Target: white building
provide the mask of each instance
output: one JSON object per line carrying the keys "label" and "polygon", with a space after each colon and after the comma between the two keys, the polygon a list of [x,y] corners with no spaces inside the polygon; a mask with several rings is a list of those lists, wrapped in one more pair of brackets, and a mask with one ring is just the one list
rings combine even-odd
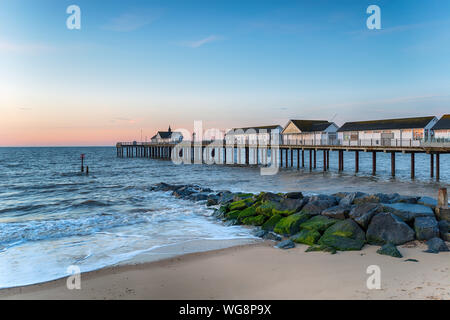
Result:
{"label": "white building", "polygon": [[345,123],[342,127],[338,129],[338,140],[344,145],[356,145],[379,146],[419,146],[421,141],[427,140],[433,136],[431,130],[438,120],[433,116],[427,117],[403,118],[395,119],[389,119],[369,121],[349,122]]}
{"label": "white building", "polygon": [[446,141],[450,141],[450,114],[448,114],[443,116],[442,117],[432,128],[433,134],[433,138]]}
{"label": "white building", "polygon": [[151,141],[155,143],[175,143],[180,142],[184,139],[182,133],[178,132],[174,132],[172,131],[170,126],[169,125],[168,131],[158,131],[156,135],[151,138]]}
{"label": "white building", "polygon": [[339,127],[335,123],[324,120],[290,120],[282,131],[283,141],[284,144],[297,145],[328,145],[333,144],[336,139],[336,133]]}
{"label": "white building", "polygon": [[265,126],[242,128],[235,128],[227,132],[225,136],[226,144],[232,144],[234,143],[243,145],[244,144],[253,144],[268,145],[272,143],[273,139],[277,139],[276,143],[280,143],[280,140],[282,128],[280,125],[272,125],[270,126]]}

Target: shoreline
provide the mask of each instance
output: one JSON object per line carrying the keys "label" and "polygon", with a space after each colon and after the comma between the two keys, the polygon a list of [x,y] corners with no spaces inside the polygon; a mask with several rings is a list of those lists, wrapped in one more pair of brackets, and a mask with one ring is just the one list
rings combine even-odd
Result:
{"label": "shoreline", "polygon": [[[450,299],[450,253],[431,254],[423,252],[426,247],[424,243],[416,241],[399,247],[404,257],[399,259],[376,254],[376,246],[366,245],[362,251],[353,251],[339,252],[334,255],[322,252],[305,252],[306,244],[289,250],[274,249],[275,242],[265,241],[259,243],[234,246],[223,249],[191,253],[152,262],[130,264],[108,267],[81,274],[81,290],[67,290],[66,285],[67,277],[39,284],[4,289],[0,289],[0,299],[207,299],[400,299]],[[381,266],[382,286],[380,290],[369,290],[366,286],[367,277],[366,267],[373,264]],[[417,258],[418,262],[404,261]]]}

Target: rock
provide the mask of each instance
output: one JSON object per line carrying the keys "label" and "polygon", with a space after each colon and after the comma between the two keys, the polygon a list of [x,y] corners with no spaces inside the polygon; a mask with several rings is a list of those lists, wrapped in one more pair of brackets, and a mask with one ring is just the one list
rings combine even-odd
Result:
{"label": "rock", "polygon": [[397,201],[395,200],[401,196],[397,193],[391,194],[378,193],[374,195],[379,199],[379,202],[384,203],[391,203]]}
{"label": "rock", "polygon": [[379,204],[375,203],[365,203],[363,204],[357,205],[350,211],[349,216],[352,219],[357,223],[365,230],[366,230],[370,222],[370,221],[374,215],[382,210],[382,208]]}
{"label": "rock", "polygon": [[320,194],[318,195],[311,196],[309,200],[312,202],[317,201],[325,201],[330,202],[330,205],[328,206],[333,206],[338,204],[340,200],[338,197],[329,195]]}
{"label": "rock", "polygon": [[250,198],[247,199],[244,199],[235,201],[229,204],[229,210],[231,211],[238,210],[242,210],[254,204],[254,200]]}
{"label": "rock", "polygon": [[278,202],[272,201],[265,201],[256,207],[256,212],[259,214],[263,214],[268,216],[272,216],[272,213],[273,209],[277,208],[278,204]]}
{"label": "rock", "polygon": [[[392,202],[397,203],[404,203],[413,204],[417,204],[418,197],[404,196],[400,195],[393,199]],[[384,202],[386,201],[381,201]]]}
{"label": "rock", "polygon": [[229,192],[223,192],[221,193],[219,198],[218,203],[223,204],[227,204],[233,202],[233,198],[234,196],[231,192],[227,191]]}
{"label": "rock", "polygon": [[440,237],[445,241],[450,241],[450,223],[444,220],[440,220],[442,221],[439,221],[438,226],[440,233]]}
{"label": "rock", "polygon": [[342,200],[339,205],[331,207],[326,209],[321,212],[321,215],[326,216],[331,218],[343,220],[347,218],[350,211],[350,206],[341,206]]}
{"label": "rock", "polygon": [[233,196],[233,201],[236,202],[238,201],[252,199],[254,196],[254,194],[250,193],[244,193],[238,192],[240,193],[234,193]]}
{"label": "rock", "polygon": [[239,215],[241,212],[241,210],[233,210],[235,211],[230,211],[225,214],[225,218],[229,220],[234,219],[236,219],[237,220]]}
{"label": "rock", "polygon": [[220,219],[224,218],[227,211],[227,207],[225,206],[221,206],[221,207],[215,210],[214,209],[213,216],[215,217],[219,219]]}
{"label": "rock", "polygon": [[406,222],[412,222],[415,218],[420,217],[434,217],[433,210],[429,207],[423,205],[415,204],[401,203],[385,204],[384,202],[383,207],[385,212],[390,212],[394,214]]}
{"label": "rock", "polygon": [[208,199],[209,194],[208,193],[198,192],[200,193],[196,193],[189,196],[189,199],[193,201],[204,201]]}
{"label": "rock", "polygon": [[403,260],[406,262],[420,262],[416,259],[405,259],[407,260]]}
{"label": "rock", "polygon": [[264,230],[258,230],[252,234],[255,234],[253,235],[260,238],[264,238],[267,235],[268,231]]}
{"label": "rock", "polygon": [[435,207],[436,216],[439,221],[445,220],[446,221],[450,222],[450,208],[441,208],[437,207],[436,209]]}
{"label": "rock", "polygon": [[263,215],[259,215],[257,216],[251,216],[243,219],[242,222],[243,224],[248,225],[259,226],[263,225],[267,218],[267,216]]}
{"label": "rock", "polygon": [[386,255],[398,258],[402,258],[403,257],[402,255],[394,244],[389,243],[384,245],[379,249],[378,248],[377,253],[382,255]]}
{"label": "rock", "polygon": [[303,230],[291,237],[291,241],[292,240],[297,243],[300,243],[309,245],[313,245],[320,239],[321,235],[318,231],[312,230],[307,230],[305,229]]}
{"label": "rock", "polygon": [[357,193],[353,192],[348,194],[339,201],[339,206],[344,207],[349,207],[347,206],[353,205],[352,204],[354,200],[357,195]]}
{"label": "rock", "polygon": [[282,237],[272,232],[267,232],[264,236],[263,238],[267,240],[280,241],[282,240]]}
{"label": "rock", "polygon": [[424,196],[425,197],[421,197],[417,200],[417,204],[419,204],[427,206],[432,208],[433,210],[436,206],[437,208],[437,200],[434,199],[430,197]]}
{"label": "rock", "polygon": [[207,201],[206,205],[209,206],[213,206],[218,204],[218,201],[219,197],[215,195],[209,195]]}
{"label": "rock", "polygon": [[300,226],[300,229],[304,229],[308,230],[313,231],[323,232],[339,220],[329,218],[325,216],[321,215],[319,215],[313,217],[307,221],[302,223]]}
{"label": "rock", "polygon": [[302,199],[304,198],[300,199],[287,198],[280,201],[279,206],[276,206],[272,213],[276,214],[280,212],[280,214],[284,214],[281,212],[288,212],[295,213],[301,210],[303,207],[307,202],[307,200]]}
{"label": "rock", "polygon": [[282,200],[284,198],[280,195],[269,192],[263,192],[258,195],[258,200],[263,201],[269,201],[278,202]]}
{"label": "rock", "polygon": [[282,241],[277,244],[276,247],[280,249],[290,249],[295,247],[295,243],[291,240],[284,240],[286,241]]}
{"label": "rock", "polygon": [[337,252],[335,248],[331,247],[329,247],[321,245],[313,245],[309,247],[304,251],[307,252],[314,252],[318,251],[329,252],[332,254],[336,254]]}
{"label": "rock", "polygon": [[312,201],[310,200],[302,209],[300,212],[303,213],[308,214],[312,216],[316,215],[320,215],[324,210],[331,207],[335,205],[337,203],[326,200],[318,200]]}
{"label": "rock", "polygon": [[255,207],[251,206],[253,207],[249,207],[241,211],[237,217],[237,219],[241,222],[246,218],[254,216],[258,215],[257,214],[255,208]]}
{"label": "rock", "polygon": [[399,245],[414,240],[414,231],[402,220],[398,217],[390,213],[383,212],[377,214],[372,218],[367,230],[366,236],[368,243],[378,245],[382,245],[387,243],[391,243],[395,245]]}
{"label": "rock", "polygon": [[262,225],[262,229],[268,231],[273,231],[273,230],[275,226],[283,217],[280,215],[273,215]]}
{"label": "rock", "polygon": [[302,192],[290,192],[285,194],[285,198],[292,199],[302,199],[303,197],[303,196]]}
{"label": "rock", "polygon": [[428,250],[424,251],[430,253],[448,252],[450,250],[449,249],[443,240],[439,238],[435,237],[427,241]]}
{"label": "rock", "polygon": [[439,237],[439,229],[437,220],[433,217],[419,217],[415,219],[414,226],[415,233],[418,240],[428,240],[435,237]]}
{"label": "rock", "polygon": [[365,195],[355,197],[355,198],[353,201],[354,204],[358,204],[373,203],[379,203],[380,201],[380,200],[379,196],[375,195],[371,195],[363,194]]}
{"label": "rock", "polygon": [[335,248],[337,250],[345,251],[352,250],[360,250],[364,246],[365,242],[365,235],[363,230],[351,219],[346,220],[338,221],[326,230],[322,237],[319,239],[318,243],[323,246]]}
{"label": "rock", "polygon": [[239,223],[237,219],[231,219],[227,221],[223,224],[226,226],[230,226],[239,225]]}
{"label": "rock", "polygon": [[273,231],[279,234],[288,235],[286,236],[292,235],[298,232],[301,224],[309,219],[311,217],[307,214],[303,214],[297,213],[284,218],[283,218],[276,224]]}

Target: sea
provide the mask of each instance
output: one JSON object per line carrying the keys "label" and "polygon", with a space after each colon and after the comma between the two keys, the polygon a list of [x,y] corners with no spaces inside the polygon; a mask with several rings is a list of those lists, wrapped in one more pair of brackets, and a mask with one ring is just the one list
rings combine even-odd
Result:
{"label": "sea", "polygon": [[[26,148],[0,148],[0,288],[28,285],[66,277],[73,272],[75,265],[82,273],[114,265],[153,261],[188,253],[210,250],[260,241],[253,236],[253,229],[242,226],[227,226],[213,217],[212,211],[203,204],[175,198],[170,193],[150,191],[152,186],[160,182],[175,184],[195,184],[217,190],[252,192],[268,191],[277,192],[301,191],[307,194],[359,191],[371,193],[381,192],[436,197],[439,187],[448,187],[450,182],[450,155],[441,155],[441,181],[437,182],[430,178],[430,160],[428,155],[416,154],[416,176],[414,180],[410,179],[410,156],[406,154],[396,154],[396,178],[390,177],[390,154],[379,153],[377,157],[377,176],[371,176],[372,164],[372,154],[360,152],[360,170],[358,174],[354,173],[354,153],[345,154],[345,167],[342,173],[337,172],[338,163],[337,154],[330,152],[330,172],[323,172],[320,151],[317,156],[317,168],[310,172],[309,168],[284,168],[274,175],[262,175],[258,166],[204,165],[178,165],[166,160],[134,158],[117,158],[115,147],[32,147]],[[80,154],[85,154],[85,165],[89,166],[89,175],[80,172]],[[305,153],[305,165],[309,164],[309,153]]]}

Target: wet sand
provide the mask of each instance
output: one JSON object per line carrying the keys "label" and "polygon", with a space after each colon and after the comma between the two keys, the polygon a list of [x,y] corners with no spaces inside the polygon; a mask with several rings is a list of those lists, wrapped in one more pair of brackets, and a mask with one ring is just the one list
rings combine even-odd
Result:
{"label": "wet sand", "polygon": [[[273,247],[274,243],[267,241],[262,243],[239,246],[207,252],[194,253],[154,262],[112,267],[81,274],[81,290],[67,290],[65,278],[45,283],[23,287],[0,290],[0,299],[446,299],[450,299],[450,253],[431,254],[423,252],[425,245],[417,241],[408,246],[398,246],[404,257],[400,259],[376,254],[377,246],[366,246],[362,251],[340,252],[334,255],[321,252],[304,252],[307,246],[300,245],[290,250],[281,250]],[[381,290],[369,290],[365,284],[369,276],[366,272],[369,265],[378,265],[381,270]],[[415,258],[418,262],[404,261]]]}

